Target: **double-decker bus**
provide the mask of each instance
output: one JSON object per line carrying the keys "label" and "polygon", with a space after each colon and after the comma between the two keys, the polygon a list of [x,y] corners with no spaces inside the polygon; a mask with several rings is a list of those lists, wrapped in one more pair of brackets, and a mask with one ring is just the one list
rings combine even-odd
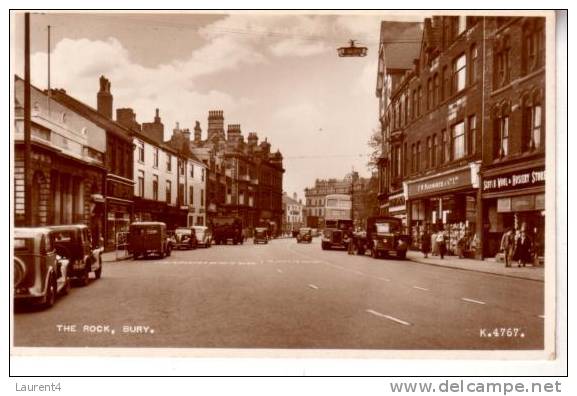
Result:
{"label": "double-decker bus", "polygon": [[352,224],[352,220],[351,216],[352,206],[351,196],[347,194],[328,194],[325,199],[325,227],[330,228],[341,228],[340,224]]}

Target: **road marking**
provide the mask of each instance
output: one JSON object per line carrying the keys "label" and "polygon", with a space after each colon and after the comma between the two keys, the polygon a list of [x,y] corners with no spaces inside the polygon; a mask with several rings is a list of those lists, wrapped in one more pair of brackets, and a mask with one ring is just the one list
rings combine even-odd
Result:
{"label": "road marking", "polygon": [[411,323],[407,322],[397,318],[387,315],[381,313],[373,310],[371,309],[367,309],[366,312],[376,316],[385,318],[392,321],[405,326],[411,326]]}
{"label": "road marking", "polygon": [[318,290],[319,288],[319,287],[313,284],[310,284],[307,286],[313,289]]}
{"label": "road marking", "polygon": [[463,297],[463,298],[460,299],[463,301],[478,304],[483,305],[487,304],[485,302],[473,299]]}
{"label": "road marking", "polygon": [[413,286],[414,289],[425,291],[429,291],[429,289],[417,286]]}
{"label": "road marking", "polygon": [[277,269],[278,274],[279,273],[283,273],[283,271],[279,269]]}

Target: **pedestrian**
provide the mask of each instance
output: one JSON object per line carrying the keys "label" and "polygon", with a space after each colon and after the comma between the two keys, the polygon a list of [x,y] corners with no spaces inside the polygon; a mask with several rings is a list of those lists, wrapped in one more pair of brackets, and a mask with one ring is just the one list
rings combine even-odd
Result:
{"label": "pedestrian", "polygon": [[440,230],[437,235],[436,240],[436,241],[441,259],[444,259],[444,257],[446,253],[446,241],[445,232],[442,230]]}
{"label": "pedestrian", "polygon": [[464,232],[463,234],[459,239],[457,243],[457,253],[459,258],[462,259],[464,258],[467,242],[468,238],[466,234]]}
{"label": "pedestrian", "polygon": [[355,252],[355,245],[353,235],[353,231],[352,227],[349,227],[348,232],[348,240],[349,238],[348,245],[348,253],[349,255],[353,255]]}
{"label": "pedestrian", "polygon": [[429,233],[427,228],[426,227],[421,237],[421,248],[423,255],[424,253],[424,258],[428,258],[428,254],[430,253],[431,249],[431,236]]}
{"label": "pedestrian", "polygon": [[519,246],[518,249],[518,253],[519,267],[521,266],[525,267],[527,263],[531,261],[531,255],[532,245],[531,241],[529,237],[524,230],[521,230],[520,237],[518,242]]}
{"label": "pedestrian", "polygon": [[505,261],[505,267],[511,267],[511,260],[513,259],[513,255],[515,244],[515,238],[512,226],[506,230],[502,236],[501,241],[500,250],[503,252]]}

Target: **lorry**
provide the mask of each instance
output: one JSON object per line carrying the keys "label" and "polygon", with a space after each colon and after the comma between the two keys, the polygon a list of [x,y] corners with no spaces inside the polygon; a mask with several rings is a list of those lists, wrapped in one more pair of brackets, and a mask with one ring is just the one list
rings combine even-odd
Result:
{"label": "lorry", "polygon": [[234,245],[244,243],[243,226],[242,219],[234,216],[220,216],[212,218],[212,238],[216,244],[227,244],[230,239]]}
{"label": "lorry", "polygon": [[356,232],[352,234],[352,240],[355,253],[359,255],[363,255],[368,251],[373,258],[389,257],[389,253],[393,253],[397,258],[404,259],[408,248],[411,242],[411,236],[402,232],[402,220],[395,217],[385,216],[375,216],[367,218],[366,227],[364,231]]}

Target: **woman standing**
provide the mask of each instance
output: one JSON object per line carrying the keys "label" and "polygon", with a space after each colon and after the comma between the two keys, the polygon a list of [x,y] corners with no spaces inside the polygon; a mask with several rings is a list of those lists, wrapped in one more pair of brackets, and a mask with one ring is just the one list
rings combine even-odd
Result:
{"label": "woman standing", "polygon": [[428,228],[426,228],[421,236],[421,248],[423,255],[424,253],[424,258],[428,258],[428,254],[430,253],[431,249],[431,236],[429,233]]}

